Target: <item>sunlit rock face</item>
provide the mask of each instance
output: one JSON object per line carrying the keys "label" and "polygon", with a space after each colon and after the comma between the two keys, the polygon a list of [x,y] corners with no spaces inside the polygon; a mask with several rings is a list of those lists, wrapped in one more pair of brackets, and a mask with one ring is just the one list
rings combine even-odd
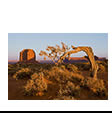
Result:
{"label": "sunlit rock face", "polygon": [[35,62],[36,60],[36,56],[34,50],[30,49],[25,49],[21,51],[20,54],[19,61],[22,62]]}

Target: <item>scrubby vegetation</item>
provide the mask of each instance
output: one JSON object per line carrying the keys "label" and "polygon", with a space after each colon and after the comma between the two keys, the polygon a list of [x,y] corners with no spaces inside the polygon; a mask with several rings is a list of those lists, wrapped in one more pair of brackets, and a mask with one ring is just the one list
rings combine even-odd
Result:
{"label": "scrubby vegetation", "polygon": [[24,89],[25,95],[29,95],[36,96],[34,95],[38,96],[42,96],[43,95],[46,90],[47,92],[47,84],[45,80],[44,79],[43,73],[38,73],[40,74],[34,73],[31,77],[31,79],[27,81],[27,83],[24,87]]}
{"label": "scrubby vegetation", "polygon": [[[98,100],[108,99],[108,81],[104,79],[100,78],[100,76],[96,80],[91,77],[90,76],[91,68],[90,70],[90,65],[89,63],[85,63],[63,64],[58,65],[52,64],[34,64],[30,63],[26,64],[22,63],[19,63],[15,64],[9,64],[8,67],[8,72],[9,78],[12,77],[19,85],[19,82],[24,80],[24,84],[20,84],[19,89],[20,87],[22,91],[21,96],[23,96],[27,98],[34,97],[40,99],[41,98],[48,100],[48,99],[57,100],[81,100],[85,99],[87,100],[100,99]],[[98,62],[99,67],[98,74],[99,75],[104,76],[104,72],[108,74],[108,63],[103,61],[99,61],[101,62]],[[105,75],[106,77],[108,76],[106,75]]]}
{"label": "scrubby vegetation", "polygon": [[60,97],[67,96],[65,97],[69,96],[73,98],[76,97],[74,98],[79,97],[80,97],[80,86],[78,85],[76,85],[72,82],[68,81],[66,85],[60,85],[60,90],[59,88],[58,96]]}
{"label": "scrubby vegetation", "polygon": [[81,86],[84,87],[89,88],[95,95],[100,96],[106,96],[107,94],[105,86],[104,81],[99,79],[97,80],[92,80],[94,79],[87,77],[89,78],[87,78],[82,81],[81,82]]}
{"label": "scrubby vegetation", "polygon": [[14,74],[13,77],[14,78],[17,80],[18,79],[19,79],[31,78],[31,76],[32,72],[30,68],[23,68],[21,69]]}

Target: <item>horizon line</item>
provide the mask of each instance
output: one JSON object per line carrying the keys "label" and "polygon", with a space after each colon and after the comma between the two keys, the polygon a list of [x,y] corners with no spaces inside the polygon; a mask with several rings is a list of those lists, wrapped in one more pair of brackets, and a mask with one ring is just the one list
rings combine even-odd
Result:
{"label": "horizon line", "polygon": [[[39,60],[35,60],[38,61],[46,61],[50,60],[53,61],[50,59],[45,59],[47,60],[41,59]],[[20,60],[9,60],[8,58],[8,62],[14,61],[12,62],[16,61],[15,62]],[[84,57],[69,57],[72,58],[83,58],[86,59]],[[109,59],[106,57],[97,57],[100,58],[104,58]]]}

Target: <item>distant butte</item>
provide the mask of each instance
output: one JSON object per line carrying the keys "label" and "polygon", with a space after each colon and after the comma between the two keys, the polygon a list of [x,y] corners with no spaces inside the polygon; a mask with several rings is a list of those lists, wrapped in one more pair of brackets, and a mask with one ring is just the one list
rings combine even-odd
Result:
{"label": "distant butte", "polygon": [[36,55],[33,49],[24,49],[20,52],[19,61],[19,62],[23,63],[21,62],[28,63],[38,63],[36,60]]}

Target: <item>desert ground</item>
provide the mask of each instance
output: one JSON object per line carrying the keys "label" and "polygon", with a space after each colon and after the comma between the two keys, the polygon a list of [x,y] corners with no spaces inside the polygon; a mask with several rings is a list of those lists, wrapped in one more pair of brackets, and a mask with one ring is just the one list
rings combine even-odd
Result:
{"label": "desert ground", "polygon": [[51,64],[27,63],[22,63],[8,64],[8,100],[108,100],[108,61],[97,61],[99,67],[97,75],[97,80],[94,80],[90,75],[91,71],[91,67],[89,63],[89,62],[84,63],[84,62],[68,64],[66,63],[61,64],[57,66],[55,64]]}

